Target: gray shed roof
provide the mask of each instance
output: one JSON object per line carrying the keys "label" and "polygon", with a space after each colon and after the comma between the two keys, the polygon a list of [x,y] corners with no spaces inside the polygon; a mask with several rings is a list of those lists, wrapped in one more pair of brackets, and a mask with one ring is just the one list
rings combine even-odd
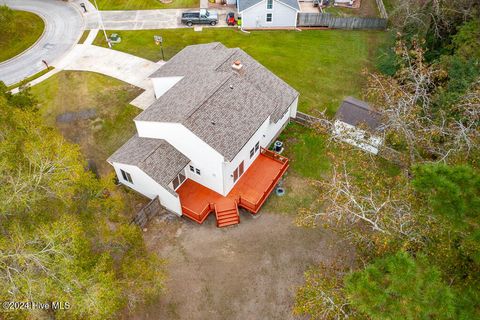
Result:
{"label": "gray shed roof", "polygon": [[[151,76],[153,78],[161,77],[182,76],[183,78],[139,115],[134,119],[139,121],[174,122],[181,123],[217,151],[230,161],[234,158],[264,121],[270,116],[273,122],[277,122],[299,94],[281,79],[276,76],[239,48],[228,49],[219,42],[199,45],[187,46]],[[231,66],[235,60],[240,60],[243,66],[240,72],[234,71]]]}
{"label": "gray shed roof", "polygon": [[[241,12],[263,1],[264,0],[238,0],[238,11]],[[297,10],[300,10],[299,4],[297,0],[275,0],[273,1],[278,1],[287,5]]]}
{"label": "gray shed roof", "polygon": [[163,139],[157,139],[143,138],[135,135],[130,139],[112,155],[108,159],[109,162],[114,162],[136,166],[147,174],[159,184],[168,190],[168,185],[190,161],[187,157]]}
{"label": "gray shed roof", "polygon": [[346,97],[343,101],[335,116],[335,118],[351,125],[356,126],[361,124],[367,125],[371,130],[378,130],[382,123],[381,115],[376,111],[367,103],[363,101],[356,99],[352,97]]}

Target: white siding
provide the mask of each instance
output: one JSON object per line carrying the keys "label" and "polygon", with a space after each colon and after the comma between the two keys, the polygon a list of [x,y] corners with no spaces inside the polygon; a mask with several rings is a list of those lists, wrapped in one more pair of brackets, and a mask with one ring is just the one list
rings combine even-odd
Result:
{"label": "white siding", "polygon": [[184,77],[162,77],[160,78],[152,78],[153,86],[154,86],[155,96],[157,99],[161,96],[171,88],[179,81]]}
{"label": "white siding", "polygon": [[[292,28],[296,27],[297,14],[296,10],[278,1],[274,1],[272,10],[266,8],[266,0],[265,0],[241,12],[242,22],[242,28],[267,28],[274,27],[279,28],[283,27]],[[272,22],[266,22],[266,17],[267,13],[272,13]]]}
{"label": "white siding", "polygon": [[230,192],[234,185],[232,173],[243,160],[244,162],[244,172],[246,172],[249,167],[260,153],[260,150],[256,152],[254,156],[250,159],[250,150],[254,147],[257,142],[260,142],[260,147],[267,148],[271,144],[273,139],[278,135],[283,127],[289,120],[292,113],[296,114],[298,98],[297,98],[286,111],[282,118],[275,123],[271,122],[269,117],[260,127],[231,162],[224,163],[223,169],[225,196]]}
{"label": "white siding", "polygon": [[334,122],[334,126],[332,134],[336,138],[373,154],[378,154],[379,148],[383,143],[383,139],[378,136],[372,135],[365,131],[342,121],[337,120]]}
{"label": "white siding", "polygon": [[[182,215],[181,207],[179,197],[177,197],[165,189],[139,168],[135,166],[113,162],[111,163],[114,168],[118,178],[121,183],[151,199],[159,196],[161,204],[169,210],[178,214],[178,215]],[[129,173],[132,179],[133,183],[124,180],[120,171],[121,169]]]}
{"label": "white siding", "polygon": [[178,123],[165,123],[146,121],[135,121],[139,137],[144,137],[160,139],[164,139],[190,159],[193,166],[201,170],[201,175],[195,174],[189,171],[187,165],[187,177],[221,194],[224,194],[222,170],[222,164],[224,161],[224,157],[185,127]]}

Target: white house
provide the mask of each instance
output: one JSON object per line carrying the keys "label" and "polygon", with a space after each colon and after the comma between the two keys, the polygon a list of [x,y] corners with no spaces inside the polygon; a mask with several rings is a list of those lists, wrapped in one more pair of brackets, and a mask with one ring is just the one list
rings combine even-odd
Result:
{"label": "white house", "polygon": [[[215,210],[219,220],[219,205],[225,205],[228,199],[233,204],[245,207],[253,212],[257,211],[273,187],[272,183],[277,181],[286,169],[286,160],[265,150],[278,135],[291,118],[296,116],[298,95],[296,91],[239,48],[230,49],[218,43],[187,46],[151,76],[157,100],[134,119],[137,133],[107,160],[114,168],[121,183],[150,198],[158,197],[163,206],[179,215],[184,214],[198,222],[202,222],[211,211]],[[264,188],[258,197],[255,188]],[[248,169],[254,164],[254,168],[250,174]],[[196,205],[202,210],[195,210]],[[263,181],[269,182],[262,186]]]}
{"label": "white house", "polygon": [[342,103],[336,114],[332,134],[339,140],[346,142],[370,153],[377,154],[383,142],[383,139],[380,133],[382,125],[381,117],[379,113],[375,111],[372,107],[365,102],[351,97],[346,97]]}
{"label": "white house", "polygon": [[297,24],[297,15],[300,10],[300,6],[297,0],[237,0],[238,13],[242,20],[242,27],[246,29],[265,28],[295,28]]}

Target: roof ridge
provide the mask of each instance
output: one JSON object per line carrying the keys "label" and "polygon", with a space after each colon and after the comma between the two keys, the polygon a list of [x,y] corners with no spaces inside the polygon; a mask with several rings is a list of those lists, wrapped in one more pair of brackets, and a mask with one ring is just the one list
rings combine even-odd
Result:
{"label": "roof ridge", "polygon": [[218,72],[219,74],[223,73],[229,76],[225,78],[225,80],[221,82],[209,92],[206,96],[204,100],[199,103],[198,103],[196,107],[191,109],[191,111],[186,114],[184,118],[184,120],[186,120],[190,118],[199,108],[205,104],[205,102],[209,100],[228,80],[230,80],[233,75],[226,72]]}
{"label": "roof ridge", "polygon": [[[162,139],[146,138],[145,139],[159,140],[158,141],[158,145],[149,153],[140,161],[138,162],[140,163],[144,163],[149,157],[153,155],[153,153],[157,151],[160,147],[162,142],[162,140],[167,142],[168,143],[166,140]],[[141,136],[140,138],[142,138]]]}

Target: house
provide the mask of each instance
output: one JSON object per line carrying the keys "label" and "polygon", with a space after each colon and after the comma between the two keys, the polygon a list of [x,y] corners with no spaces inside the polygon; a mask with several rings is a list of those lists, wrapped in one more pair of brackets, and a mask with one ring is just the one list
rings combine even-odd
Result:
{"label": "house", "polygon": [[296,28],[297,22],[297,15],[300,10],[300,6],[297,0],[237,0],[238,13],[242,20],[242,27],[246,29],[265,28]]}
{"label": "house", "polygon": [[382,122],[381,115],[373,109],[370,105],[363,101],[348,96],[342,103],[336,114],[333,129],[333,133],[334,137],[371,153],[377,154],[383,142],[381,134]]}
{"label": "house", "polygon": [[217,42],[186,47],[150,76],[153,82],[156,98],[155,102],[134,119],[137,133],[107,160],[114,168],[121,183],[152,199],[158,197],[165,208],[179,215],[184,215],[199,223],[203,222],[210,213],[215,212],[218,227],[239,223],[238,205],[253,213],[257,212],[288,167],[289,160],[266,149],[288,123],[290,118],[296,116],[299,93],[239,48],[230,49]]}

